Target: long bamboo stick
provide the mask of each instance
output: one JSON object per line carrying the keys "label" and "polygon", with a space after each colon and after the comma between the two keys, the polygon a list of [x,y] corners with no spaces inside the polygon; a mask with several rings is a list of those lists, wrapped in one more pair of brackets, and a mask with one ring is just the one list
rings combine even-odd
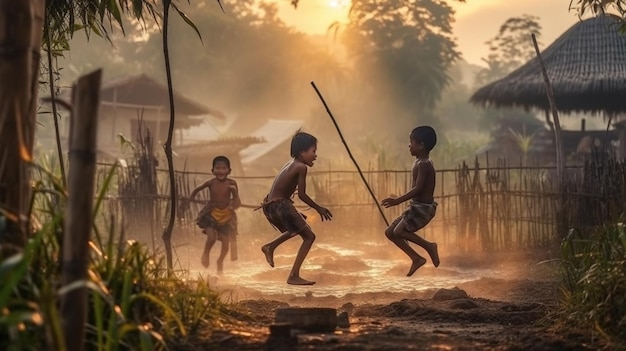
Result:
{"label": "long bamboo stick", "polygon": [[333,115],[328,106],[321,93],[318,89],[314,82],[310,82],[322,102],[337,131],[339,135],[341,140],[347,151],[350,158],[354,163],[361,178],[370,194],[376,205],[382,218],[387,226],[389,226],[389,222],[386,217],[380,204],[367,181],[366,180],[357,162],[353,156],[347,143]]}

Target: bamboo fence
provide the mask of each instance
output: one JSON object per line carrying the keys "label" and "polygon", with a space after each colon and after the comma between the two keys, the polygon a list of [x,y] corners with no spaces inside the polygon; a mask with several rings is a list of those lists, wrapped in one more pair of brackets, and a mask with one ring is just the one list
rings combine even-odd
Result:
{"label": "bamboo fence", "polygon": [[[419,234],[462,252],[470,250],[501,250],[521,248],[544,247],[558,242],[571,227],[597,226],[607,221],[619,221],[624,210],[626,163],[607,160],[567,168],[565,174],[565,191],[560,194],[555,183],[556,167],[510,166],[501,159],[481,166],[477,161],[472,165],[464,163],[453,169],[437,170],[435,199],[438,203],[437,214],[430,224]],[[167,172],[144,160],[117,170],[116,183],[107,189],[108,209],[127,224],[129,237],[158,244],[169,206]],[[349,239],[357,235],[362,240],[384,240],[384,222],[357,172],[328,169],[309,172],[308,189],[311,196],[320,204],[330,209],[334,215],[332,223],[325,227],[340,239]],[[233,177],[238,183],[243,204],[238,213],[240,234],[272,231],[260,211],[255,211],[271,185],[274,175],[260,176]],[[411,173],[407,170],[364,171],[364,176],[379,200],[391,195],[402,195],[411,185]],[[185,211],[178,211],[176,226],[177,235],[191,235],[196,232],[194,219],[208,194],[199,193],[191,207]],[[187,197],[194,188],[213,176],[206,173],[179,171],[175,173],[179,197]],[[100,187],[113,165],[100,164],[97,183]],[[401,214],[405,207],[401,206],[383,210],[390,221]],[[314,221],[317,215],[296,199],[296,205]]]}

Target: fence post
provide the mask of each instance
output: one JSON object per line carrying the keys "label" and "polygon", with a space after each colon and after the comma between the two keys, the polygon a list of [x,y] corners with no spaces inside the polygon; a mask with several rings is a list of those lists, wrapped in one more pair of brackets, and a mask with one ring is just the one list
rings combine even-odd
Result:
{"label": "fence post", "polygon": [[[102,70],[97,70],[91,74],[81,77],[73,89],[72,101],[73,105],[71,117],[69,156],[68,199],[63,242],[62,285],[67,288],[72,284],[85,279],[89,262],[89,243],[93,221],[93,196],[94,190],[96,157],[97,117],[98,112],[101,76]],[[67,349],[79,351],[83,349],[84,339],[84,330],[87,314],[87,290],[82,286],[69,289],[62,297],[61,304],[61,313],[63,324],[63,331]]]}

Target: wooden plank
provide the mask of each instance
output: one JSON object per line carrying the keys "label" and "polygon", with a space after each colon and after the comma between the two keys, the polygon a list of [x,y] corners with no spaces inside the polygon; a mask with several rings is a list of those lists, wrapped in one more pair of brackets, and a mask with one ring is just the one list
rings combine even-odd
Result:
{"label": "wooden plank", "polygon": [[313,332],[331,332],[335,330],[337,326],[337,313],[336,309],[330,308],[307,308],[290,307],[286,308],[278,308],[275,313],[275,323],[287,323],[292,325],[296,329]]}

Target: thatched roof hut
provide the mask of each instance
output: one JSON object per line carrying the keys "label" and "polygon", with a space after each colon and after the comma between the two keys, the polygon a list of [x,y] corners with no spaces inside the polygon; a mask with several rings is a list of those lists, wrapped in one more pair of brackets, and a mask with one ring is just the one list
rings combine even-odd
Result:
{"label": "thatched roof hut", "polygon": [[[542,57],[552,85],[558,110],[566,113],[573,112],[603,112],[607,114],[626,112],[626,36],[621,33],[615,25],[617,17],[610,15],[603,15],[578,22],[563,34],[542,52]],[[481,88],[471,96],[470,101],[479,104],[500,107],[511,107],[536,108],[549,111],[549,105],[539,62],[534,58],[505,77]],[[529,48],[532,45],[529,35]]]}
{"label": "thatched roof hut", "polygon": [[[141,108],[148,110],[160,110],[166,116],[169,112],[169,98],[167,86],[144,74],[139,75],[112,81],[107,83],[102,87],[101,92],[100,99],[103,106],[134,109]],[[177,128],[187,128],[200,125],[204,122],[204,118],[194,116],[210,115],[219,119],[225,119],[224,113],[200,104],[174,91],[174,101],[177,117]]]}

